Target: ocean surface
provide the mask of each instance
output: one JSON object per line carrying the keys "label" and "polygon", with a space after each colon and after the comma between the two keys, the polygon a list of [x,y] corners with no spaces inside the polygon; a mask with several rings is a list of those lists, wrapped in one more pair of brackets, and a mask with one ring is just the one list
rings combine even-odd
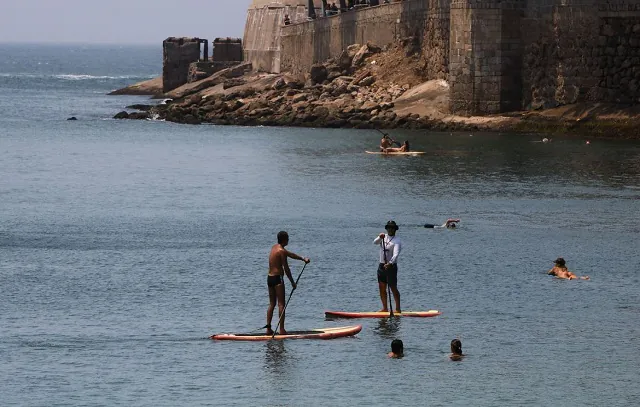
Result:
{"label": "ocean surface", "polygon": [[[391,135],[427,153],[417,157],[382,157],[363,153],[377,145],[381,134],[368,130],[195,126],[153,121],[118,121],[110,118],[129,104],[148,102],[145,97],[106,96],[106,92],[156,76],[161,73],[162,47],[64,45],[50,46],[0,44],[0,406],[188,406],[202,405],[317,406],[632,406],[640,404],[640,142],[569,138],[541,144],[542,135],[391,131]],[[311,258],[288,305],[286,327],[292,330],[363,324],[357,337],[320,341],[221,342],[208,339],[213,333],[254,331],[265,325],[267,256],[279,230],[289,231],[291,251]],[[404,310],[440,310],[443,315],[434,318],[327,320],[324,310],[369,311],[381,308],[376,280],[378,248],[371,243],[389,219],[396,220],[404,247],[399,259],[399,285]],[[545,274],[560,255],[578,275],[590,275],[591,281],[560,281]],[[448,360],[450,340],[460,337],[466,357],[460,363]],[[443,223],[449,216],[462,219],[458,230],[424,229],[423,223]],[[396,360],[386,356],[395,337],[404,340],[405,358]],[[294,278],[302,271],[301,262],[290,261]]]}

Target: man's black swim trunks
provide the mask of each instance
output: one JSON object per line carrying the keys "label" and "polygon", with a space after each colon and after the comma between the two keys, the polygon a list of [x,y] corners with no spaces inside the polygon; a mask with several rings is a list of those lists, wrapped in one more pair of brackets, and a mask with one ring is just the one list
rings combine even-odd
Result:
{"label": "man's black swim trunks", "polygon": [[387,284],[392,287],[397,287],[397,265],[393,264],[387,269],[384,268],[384,263],[380,263],[377,272],[378,282]]}
{"label": "man's black swim trunks", "polygon": [[282,276],[281,275],[271,276],[273,275],[268,275],[267,282],[268,287],[275,287],[278,285],[283,284],[284,281]]}

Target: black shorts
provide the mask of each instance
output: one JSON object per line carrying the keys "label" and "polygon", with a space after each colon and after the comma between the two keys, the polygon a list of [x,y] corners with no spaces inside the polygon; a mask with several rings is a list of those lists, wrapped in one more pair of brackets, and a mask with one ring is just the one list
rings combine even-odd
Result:
{"label": "black shorts", "polygon": [[378,282],[387,284],[392,287],[397,287],[397,265],[393,264],[387,269],[384,268],[384,263],[380,263],[377,272]]}
{"label": "black shorts", "polygon": [[275,287],[279,285],[284,283],[283,276],[279,275],[274,276],[270,275],[268,275],[267,282],[268,287]]}

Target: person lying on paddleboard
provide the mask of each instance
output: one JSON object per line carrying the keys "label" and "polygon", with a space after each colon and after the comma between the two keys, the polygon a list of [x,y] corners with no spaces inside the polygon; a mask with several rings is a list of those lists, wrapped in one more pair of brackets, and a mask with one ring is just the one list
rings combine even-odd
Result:
{"label": "person lying on paddleboard", "polygon": [[462,359],[465,355],[462,352],[462,347],[461,342],[459,339],[455,339],[451,341],[451,350],[450,359],[454,361],[458,361]]}
{"label": "person lying on paddleboard", "polygon": [[385,153],[400,152],[409,152],[410,148],[408,140],[405,140],[401,147],[396,148],[394,147],[382,148],[381,152]]}
{"label": "person lying on paddleboard", "polygon": [[561,256],[554,261],[554,267],[548,271],[547,275],[552,275],[556,277],[556,278],[573,280],[574,279],[590,280],[590,276],[581,276],[579,277],[567,269],[565,260]]}
{"label": "person lying on paddleboard", "polygon": [[287,258],[291,258],[303,261],[308,264],[311,259],[302,257],[285,249],[289,241],[289,237],[287,231],[280,231],[277,235],[277,244],[272,246],[269,256],[269,269],[267,281],[269,296],[269,305],[267,313],[266,330],[267,335],[273,335],[271,324],[274,310],[277,300],[280,319],[279,331],[281,335],[286,335],[284,310],[285,304],[285,289],[283,276],[286,274],[292,286],[292,290],[296,290],[296,284],[292,276],[288,263]]}
{"label": "person lying on paddleboard", "polygon": [[403,356],[403,344],[402,340],[398,339],[394,339],[391,343],[391,352],[388,353],[388,357],[393,358],[402,358]]}
{"label": "person lying on paddleboard", "polygon": [[459,220],[461,219],[455,219],[449,218],[445,223],[441,225],[427,224],[424,225],[425,228],[444,228],[455,229],[457,225],[455,224],[461,221]]}

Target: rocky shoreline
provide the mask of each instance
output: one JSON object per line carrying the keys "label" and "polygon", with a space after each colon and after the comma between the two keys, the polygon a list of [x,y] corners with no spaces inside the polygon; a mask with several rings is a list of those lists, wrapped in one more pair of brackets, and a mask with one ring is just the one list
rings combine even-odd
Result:
{"label": "rocky shoreline", "polygon": [[[270,74],[251,72],[251,64],[243,64],[222,70],[200,81],[187,84],[161,96],[170,99],[163,104],[130,106],[135,112],[122,111],[114,117],[120,119],[157,119],[180,123],[255,126],[286,126],[332,128],[382,129],[422,129],[436,131],[492,131],[555,134],[573,134],[589,137],[640,138],[640,111],[633,107],[593,105],[574,105],[545,110],[518,112],[496,116],[468,117],[448,115],[448,84],[443,80],[424,81],[419,76],[405,75],[400,77],[407,83],[398,82],[398,75],[392,75],[402,57],[402,48],[384,50],[372,44],[356,45],[347,48],[340,57],[313,66],[310,72],[303,77],[286,74]],[[148,90],[156,97],[160,97],[157,90]]]}

